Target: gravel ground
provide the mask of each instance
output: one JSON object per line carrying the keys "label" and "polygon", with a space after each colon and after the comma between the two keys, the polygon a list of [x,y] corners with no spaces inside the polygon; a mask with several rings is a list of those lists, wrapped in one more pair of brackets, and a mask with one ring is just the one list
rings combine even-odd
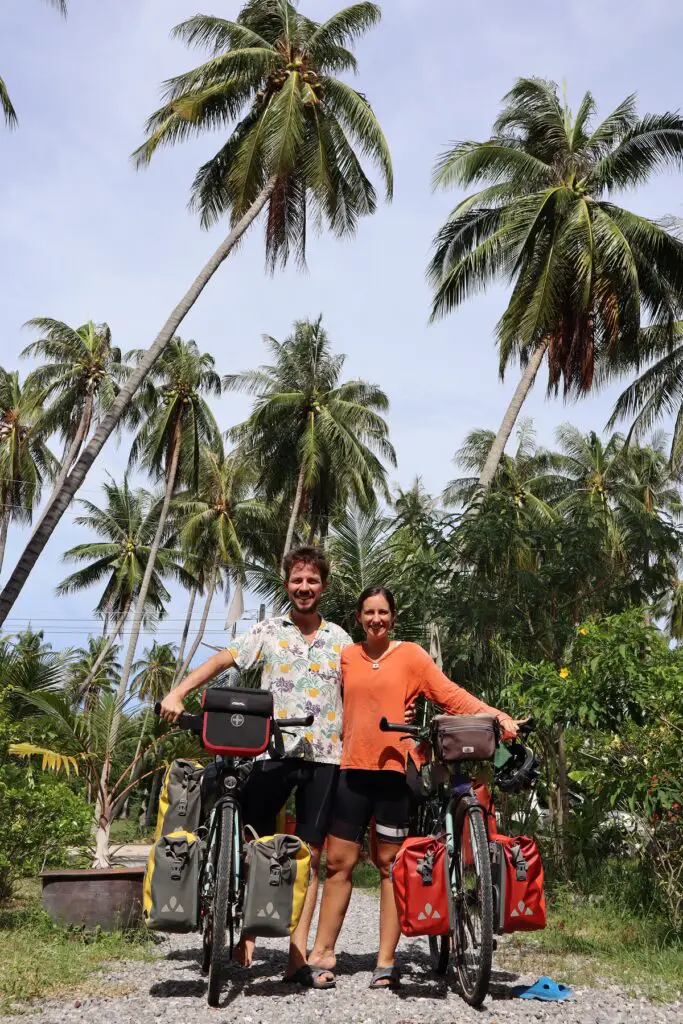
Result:
{"label": "gravel ground", "polygon": [[[210,1010],[206,1002],[206,985],[197,963],[198,943],[197,935],[165,937],[159,947],[162,960],[120,964],[103,974],[99,983],[103,996],[72,996],[68,1001],[50,1001],[34,1007],[29,1019],[36,1024],[113,1024],[152,1024],[159,1019],[170,1024],[205,1024],[207,1018],[219,1024],[296,1024],[320,1021],[324,1024],[450,1024],[475,1021],[479,1024],[557,1020],[559,1024],[682,1024],[683,1005],[656,1005],[626,996],[617,989],[601,990],[575,988],[574,1000],[560,1004],[510,999],[509,986],[522,982],[532,983],[537,977],[495,972],[491,995],[480,1012],[468,1007],[446,983],[430,974],[425,940],[403,940],[398,950],[403,982],[400,992],[369,992],[368,985],[374,963],[373,948],[377,926],[377,898],[370,893],[356,891],[341,938],[336,990],[307,992],[282,983],[287,943],[281,940],[260,940],[253,969],[246,971],[234,965],[227,966],[224,994],[220,1009]],[[17,1023],[17,1017],[0,1016],[0,1021]]]}

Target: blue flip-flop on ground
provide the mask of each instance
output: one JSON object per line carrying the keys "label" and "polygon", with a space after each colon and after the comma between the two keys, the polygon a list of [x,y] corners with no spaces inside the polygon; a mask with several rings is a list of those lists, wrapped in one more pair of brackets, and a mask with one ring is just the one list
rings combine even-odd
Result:
{"label": "blue flip-flop on ground", "polygon": [[525,999],[536,999],[546,1001],[562,1001],[570,998],[573,994],[572,989],[561,983],[555,982],[547,976],[543,976],[530,986],[516,986],[512,988],[511,992],[514,997]]}

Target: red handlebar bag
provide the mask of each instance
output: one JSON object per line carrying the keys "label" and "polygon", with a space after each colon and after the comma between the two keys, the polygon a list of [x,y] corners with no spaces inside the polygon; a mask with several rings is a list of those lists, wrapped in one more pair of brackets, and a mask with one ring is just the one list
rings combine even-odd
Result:
{"label": "red handlebar bag", "polygon": [[271,692],[242,688],[208,688],[202,696],[203,718],[202,742],[205,749],[224,756],[255,756],[266,751],[270,740],[273,711],[273,697]]}
{"label": "red handlebar bag", "polygon": [[434,836],[409,838],[403,844],[392,866],[392,877],[395,900],[402,934],[408,936],[436,936],[448,934],[450,930],[447,888],[447,860],[445,842]]}
{"label": "red handlebar bag", "polygon": [[543,929],[546,925],[546,907],[544,891],[544,874],[541,856],[535,840],[527,836],[509,837],[494,833],[490,837],[492,877],[494,892],[496,930],[499,934]]}

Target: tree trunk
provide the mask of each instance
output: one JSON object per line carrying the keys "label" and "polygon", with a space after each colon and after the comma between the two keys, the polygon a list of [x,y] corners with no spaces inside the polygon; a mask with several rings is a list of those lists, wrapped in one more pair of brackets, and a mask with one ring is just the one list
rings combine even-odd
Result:
{"label": "tree trunk", "polygon": [[532,354],[516,389],[487,458],[479,479],[479,485],[483,490],[488,490],[495,476],[498,466],[523,404],[530,389],[533,384],[548,347],[548,342],[544,340],[538,346]]}
{"label": "tree trunk", "polygon": [[209,613],[216,586],[217,574],[217,569],[215,566],[211,573],[207,590],[207,595],[204,608],[196,637],[193,643],[189,653],[182,665],[178,674],[178,680],[182,679],[187,671],[196,652],[202,640],[205,631]]}
{"label": "tree trunk", "polygon": [[569,802],[569,782],[565,744],[564,729],[562,725],[556,727],[556,746],[558,785],[557,789],[558,831],[560,862],[566,877],[569,878],[571,874],[571,853],[568,829],[569,813],[570,809]]}
{"label": "tree trunk", "polygon": [[[141,752],[148,721],[151,711],[151,707],[147,707],[145,712],[133,762],[133,767],[131,775],[131,782],[135,781],[143,774],[144,758],[139,757]],[[114,805],[112,815],[112,820],[116,820],[124,810],[124,806],[129,798],[129,795],[118,798]]]}
{"label": "tree trunk", "polygon": [[[163,771],[160,767],[153,776],[145,819],[145,824],[147,828],[151,827],[155,820],[157,812],[161,788],[163,780]],[[159,750],[157,756],[160,763],[163,759],[163,744],[160,744]]]}
{"label": "tree trunk", "polygon": [[132,603],[129,599],[125,604],[122,612],[105,644],[96,659],[86,679],[81,686],[81,691],[86,697],[86,704],[90,686],[95,676],[115,642],[126,621]]}
{"label": "tree trunk", "polygon": [[[179,423],[176,425],[171,461],[168,472],[163,502],[156,531],[152,543],[145,571],[138,596],[131,629],[131,633],[119,684],[117,698],[121,706],[125,698],[142,624],[146,599],[162,541],[176,480],[180,451]],[[114,747],[121,715],[121,707],[113,720],[110,739],[110,750]]]}
{"label": "tree trunk", "polygon": [[92,393],[89,392],[75,436],[64,457],[62,465],[50,495],[31,534],[31,539],[36,535],[60,491],[82,447],[91,425],[94,401]]}
{"label": "tree trunk", "polygon": [[296,522],[298,518],[303,495],[304,486],[305,468],[303,464],[300,469],[294,501],[288,526],[282,558],[283,564],[285,557],[291,548]]}
{"label": "tree trunk", "polygon": [[9,520],[9,511],[0,510],[0,572],[1,572],[4,559],[4,555],[5,551],[8,532]]}
{"label": "tree trunk", "polygon": [[271,179],[252,205],[211,257],[163,326],[155,341],[121,389],[111,408],[102,418],[95,432],[77,460],[58,494],[45,514],[39,530],[34,532],[0,596],[0,626],[2,625],[17,599],[29,575],[62,516],[85,479],[90,467],[131,403],[136,392],[213,276],[235,247],[269,200],[276,182]]}
{"label": "tree trunk", "polygon": [[174,686],[179,680],[181,675],[180,670],[183,663],[185,650],[190,628],[194,604],[197,594],[198,588],[196,585],[191,588],[189,604],[177,658],[173,682]]}

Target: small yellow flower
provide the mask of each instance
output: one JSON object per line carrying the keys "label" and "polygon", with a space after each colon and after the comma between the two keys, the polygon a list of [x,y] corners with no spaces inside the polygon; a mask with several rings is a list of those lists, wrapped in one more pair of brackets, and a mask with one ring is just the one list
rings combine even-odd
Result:
{"label": "small yellow flower", "polygon": [[339,644],[335,644],[333,645],[333,649],[337,654],[341,653],[341,645]]}
{"label": "small yellow flower", "polygon": [[337,742],[339,738],[337,733],[333,733],[331,737],[332,742]]}
{"label": "small yellow flower", "polygon": [[309,731],[305,732],[305,737],[308,742],[312,742],[313,740],[313,733]]}
{"label": "small yellow flower", "polygon": [[327,715],[328,721],[333,722],[336,718],[336,712],[332,711],[329,711]]}
{"label": "small yellow flower", "polygon": [[280,709],[277,714],[277,718],[283,719],[287,717],[287,711],[284,709]]}
{"label": "small yellow flower", "polygon": [[328,665],[331,670],[335,670],[338,668],[338,664],[337,660],[328,660]]}
{"label": "small yellow flower", "polygon": [[310,667],[311,671],[316,673],[319,672],[320,668],[320,664],[318,663],[311,663]]}
{"label": "small yellow flower", "polygon": [[320,691],[316,688],[312,688],[307,691],[308,695],[313,698],[318,696],[318,695]]}
{"label": "small yellow flower", "polygon": [[289,646],[288,641],[284,640],[280,640],[279,643],[279,647],[284,649],[288,649]]}
{"label": "small yellow flower", "polygon": [[230,654],[234,659],[237,658],[238,653],[238,649],[234,647],[232,647],[228,649]]}
{"label": "small yellow flower", "polygon": [[583,627],[579,629],[579,634],[583,636],[587,636],[588,632],[587,628]]}
{"label": "small yellow flower", "polygon": [[570,675],[568,667],[564,667],[560,669],[559,674],[560,678],[565,679]]}
{"label": "small yellow flower", "polygon": [[287,664],[281,664],[280,667],[280,671],[284,673],[288,673],[290,670],[290,666]]}

